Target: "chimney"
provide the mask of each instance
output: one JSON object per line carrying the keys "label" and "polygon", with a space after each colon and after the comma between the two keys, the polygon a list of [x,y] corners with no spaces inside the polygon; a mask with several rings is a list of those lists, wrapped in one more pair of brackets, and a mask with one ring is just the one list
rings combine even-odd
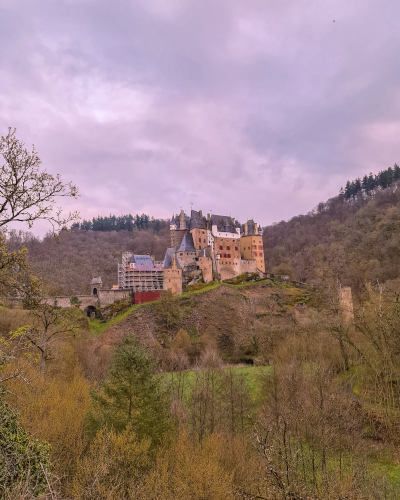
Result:
{"label": "chimney", "polygon": [[254,223],[254,232],[257,236],[258,234],[258,232],[257,223]]}
{"label": "chimney", "polygon": [[202,210],[199,210],[199,214],[201,218],[202,216]]}
{"label": "chimney", "polygon": [[244,233],[246,237],[248,233],[248,225],[246,221],[245,226],[245,230]]}

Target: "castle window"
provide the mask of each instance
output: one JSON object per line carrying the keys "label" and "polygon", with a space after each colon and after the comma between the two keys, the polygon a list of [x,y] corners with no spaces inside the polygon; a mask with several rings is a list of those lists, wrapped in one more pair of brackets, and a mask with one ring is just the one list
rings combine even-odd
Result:
{"label": "castle window", "polygon": [[230,250],[230,246],[227,246],[227,250]]}
{"label": "castle window", "polygon": [[261,253],[260,251],[259,256],[262,257],[263,255],[262,251]]}
{"label": "castle window", "polygon": [[223,257],[226,258],[226,254],[223,254]]}
{"label": "castle window", "polygon": [[206,239],[205,240],[204,238],[203,243],[206,243]]}
{"label": "castle window", "polygon": [[231,258],[231,254],[228,254],[228,258]]}
{"label": "castle window", "polygon": [[219,249],[222,250],[223,250],[223,246],[219,246]]}
{"label": "castle window", "polygon": [[201,243],[201,238],[199,238],[199,243]]}
{"label": "castle window", "polygon": [[235,251],[238,251],[238,247],[235,246]]}
{"label": "castle window", "polygon": [[257,257],[257,252],[254,252],[254,256]]}
{"label": "castle window", "polygon": [[204,231],[202,231],[202,234],[204,234]]}
{"label": "castle window", "polygon": [[263,247],[261,246],[263,245],[259,245],[258,248],[260,250],[262,250]]}
{"label": "castle window", "polygon": [[250,246],[249,249],[250,251]]}

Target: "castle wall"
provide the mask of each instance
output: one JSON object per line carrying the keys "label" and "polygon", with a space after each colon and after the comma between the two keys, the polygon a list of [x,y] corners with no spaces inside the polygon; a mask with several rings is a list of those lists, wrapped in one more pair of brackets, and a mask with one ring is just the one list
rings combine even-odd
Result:
{"label": "castle wall", "polygon": [[220,255],[220,264],[234,265],[236,266],[235,262],[240,258],[240,253],[239,240],[231,237],[225,238],[216,237],[214,240],[214,249],[215,253]]}
{"label": "castle wall", "polygon": [[211,258],[207,257],[199,257],[198,260],[198,266],[199,268],[202,272],[203,279],[205,283],[210,283],[213,279],[212,262]]}
{"label": "castle wall", "polygon": [[240,240],[240,251],[242,258],[247,260],[254,259],[256,262],[256,267],[265,273],[265,265],[263,243],[261,235],[245,235]]}
{"label": "castle wall", "polygon": [[118,300],[127,299],[132,297],[132,293],[129,289],[123,290],[114,290],[99,290],[98,293],[99,303],[100,307],[104,307],[113,303]]}
{"label": "castle wall", "polygon": [[179,248],[185,233],[185,230],[171,230],[171,247],[174,247]]}
{"label": "castle wall", "polygon": [[257,272],[257,264],[256,260],[248,260],[242,259],[241,262],[240,269],[240,273],[238,274],[249,273],[253,273]]}
{"label": "castle wall", "polygon": [[225,263],[225,259],[223,260],[217,261],[217,269],[222,281],[228,279],[234,278],[240,274],[240,260],[239,258],[237,259],[233,259],[233,262],[227,263]]}
{"label": "castle wall", "polygon": [[[76,296],[80,303],[80,309],[85,310],[89,306],[97,306],[104,307],[118,300],[130,298],[132,296],[130,290],[99,290],[97,296],[93,295],[78,295]],[[48,297],[44,298],[43,302],[48,304],[53,305],[55,300],[57,301],[57,306],[64,308],[71,307],[71,298],[75,296],[57,296],[55,297]]]}
{"label": "castle wall", "polygon": [[[70,300],[72,296],[58,296],[54,297],[47,297],[43,299],[43,302],[47,304],[54,305],[54,301],[57,300],[57,306],[63,308],[71,307],[71,302]],[[91,295],[78,295],[74,297],[76,297],[81,303],[79,307],[83,310],[89,306],[94,306],[98,305],[98,297]]]}
{"label": "castle wall", "polygon": [[182,269],[165,268],[164,271],[164,290],[171,290],[173,296],[182,294]]}
{"label": "castle wall", "polygon": [[207,230],[205,229],[194,228],[189,232],[191,232],[193,239],[194,245],[196,249],[196,250],[200,250],[205,247],[207,247],[208,241],[207,234]]}
{"label": "castle wall", "polygon": [[182,252],[177,252],[176,254],[179,264],[184,271],[186,267],[195,265],[196,266],[198,265],[195,263],[196,253],[194,252],[188,252],[186,251]]}

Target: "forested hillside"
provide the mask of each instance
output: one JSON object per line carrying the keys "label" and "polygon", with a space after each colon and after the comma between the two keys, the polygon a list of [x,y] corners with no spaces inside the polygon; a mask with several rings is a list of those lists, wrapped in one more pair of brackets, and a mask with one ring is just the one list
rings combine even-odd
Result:
{"label": "forested hillside", "polygon": [[40,239],[27,232],[10,232],[9,245],[10,249],[19,249],[25,246],[28,250],[28,259],[35,275],[42,278],[45,285],[46,293],[53,295],[85,294],[89,292],[89,283],[93,277],[101,276],[105,288],[117,283],[117,265],[121,260],[121,252],[130,251],[140,254],[147,254],[154,255],[157,260],[163,260],[166,249],[170,242],[169,227],[163,229],[156,233],[152,230],[118,231],[105,232],[99,231],[88,231],[75,229],[70,232],[62,231],[60,235],[60,242],[56,241],[51,233]]}
{"label": "forested hillside", "polygon": [[106,232],[115,231],[131,231],[135,229],[140,230],[150,229],[156,232],[158,232],[168,226],[168,221],[163,219],[156,219],[145,214],[133,216],[131,214],[118,216],[112,215],[103,217],[101,216],[93,217],[92,220],[84,220],[73,225],[72,228],[75,229],[89,230]]}
{"label": "forested hillside", "polygon": [[394,181],[383,190],[380,186],[369,192],[361,189],[347,199],[345,193],[318,205],[316,209],[306,215],[300,215],[293,218],[265,228],[263,235],[267,270],[282,274],[288,274],[298,280],[312,282],[332,275],[339,278],[344,285],[350,285],[355,293],[362,291],[365,281],[375,282],[398,278],[400,274],[400,198],[399,181]]}

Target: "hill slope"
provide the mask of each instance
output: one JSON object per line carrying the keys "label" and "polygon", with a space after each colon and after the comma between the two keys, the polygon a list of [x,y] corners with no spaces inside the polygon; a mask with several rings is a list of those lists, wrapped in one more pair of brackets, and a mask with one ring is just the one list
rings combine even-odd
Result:
{"label": "hill slope", "polygon": [[266,227],[263,234],[267,270],[282,274],[290,274],[293,278],[303,281],[312,282],[326,276],[333,275],[339,278],[343,284],[351,286],[354,292],[360,292],[365,281],[384,281],[398,278],[400,273],[400,192],[398,181],[387,188],[373,193],[372,196],[363,196],[361,192],[356,198],[348,201],[342,195],[320,204],[312,213],[295,217],[289,221]]}

